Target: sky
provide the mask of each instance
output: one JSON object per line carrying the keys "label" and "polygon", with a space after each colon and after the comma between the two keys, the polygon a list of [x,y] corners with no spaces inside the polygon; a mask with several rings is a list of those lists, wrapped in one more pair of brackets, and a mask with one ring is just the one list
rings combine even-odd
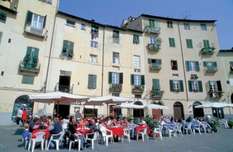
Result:
{"label": "sky", "polygon": [[122,21],[130,16],[138,16],[143,13],[157,16],[172,17],[176,18],[199,19],[214,19],[218,21],[216,23],[217,27],[217,31],[221,50],[222,49],[229,49],[233,47],[233,0],[60,0],[60,10],[85,18],[89,19],[93,19],[97,22],[119,26],[121,25]]}

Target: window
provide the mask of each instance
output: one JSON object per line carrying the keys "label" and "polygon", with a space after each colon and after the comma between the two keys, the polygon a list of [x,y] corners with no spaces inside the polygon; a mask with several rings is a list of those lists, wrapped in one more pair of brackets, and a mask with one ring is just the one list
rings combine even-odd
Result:
{"label": "window", "polygon": [[6,23],[7,16],[6,13],[0,11],[0,22],[5,23]]}
{"label": "window", "polygon": [[209,40],[203,40],[204,49],[205,48],[210,48]]}
{"label": "window", "polygon": [[52,4],[52,0],[38,0],[49,4]]}
{"label": "window", "polygon": [[80,28],[82,28],[80,29],[85,31],[86,29],[86,25],[82,23]]}
{"label": "window", "polygon": [[26,69],[34,69],[36,68],[38,64],[38,60],[39,50],[38,48],[31,47],[27,47],[26,55],[25,56],[23,60],[23,67]]}
{"label": "window", "polygon": [[120,64],[120,59],[119,55],[121,55],[117,52],[113,52],[113,56],[112,61],[113,64]]}
{"label": "window", "polygon": [[205,68],[206,72],[212,73],[213,71],[213,73],[217,71],[217,62],[211,61],[205,61],[204,60],[203,65]]}
{"label": "window", "polygon": [[63,43],[62,56],[66,56],[67,57],[72,58],[73,56],[74,43],[72,41],[64,40]]}
{"label": "window", "polygon": [[150,36],[149,40],[149,44],[156,44],[157,40],[157,37],[153,36]]}
{"label": "window", "polygon": [[200,71],[199,62],[197,61],[186,61],[186,70],[189,71],[196,71],[196,72]]}
{"label": "window", "polygon": [[118,44],[120,39],[119,38],[119,34],[120,36],[119,31],[114,30],[113,33],[112,38],[113,36],[113,43],[117,43]]}
{"label": "window", "polygon": [[184,91],[183,82],[182,80],[170,80],[170,91],[173,92],[183,92]]}
{"label": "window", "polygon": [[34,77],[33,76],[23,75],[22,80],[22,84],[33,84],[34,82]]}
{"label": "window", "polygon": [[200,24],[202,32],[203,31],[207,31],[207,25],[205,24]]}
{"label": "window", "polygon": [[174,70],[178,70],[178,65],[176,60],[171,60],[171,69]]}
{"label": "window", "polygon": [[99,34],[99,29],[97,25],[92,25],[91,28],[91,38],[92,40],[98,38]]}
{"label": "window", "polygon": [[202,81],[193,80],[189,80],[191,81],[188,81],[189,92],[203,92]]}
{"label": "window", "polygon": [[169,46],[171,47],[175,47],[175,39],[173,38],[169,38]]}
{"label": "window", "polygon": [[96,85],[97,77],[96,75],[89,74],[88,77],[88,89],[96,89]]}
{"label": "window", "polygon": [[186,39],[186,44],[187,48],[193,48],[193,46],[192,39]]}
{"label": "window", "polygon": [[123,73],[109,72],[109,84],[122,84],[123,82]]}
{"label": "window", "polygon": [[98,48],[98,42],[93,40],[91,42],[91,47],[94,48]]}
{"label": "window", "polygon": [[67,27],[68,26],[75,27],[75,21],[67,19],[66,22]]}
{"label": "window", "polygon": [[221,92],[222,90],[222,88],[221,81],[208,81],[208,84],[209,90],[207,90],[213,92],[211,93],[217,92]]}
{"label": "window", "polygon": [[42,16],[31,12],[32,11],[28,11],[27,13],[26,20],[26,27],[29,26],[30,26],[31,29],[41,32],[44,28],[46,23],[46,16]]}
{"label": "window", "polygon": [[140,61],[140,56],[136,55],[133,56],[133,62],[132,60],[133,64],[133,67],[136,69],[140,69],[141,62]]}
{"label": "window", "polygon": [[140,35],[134,34],[133,35],[133,44],[139,44],[140,43],[139,36]]}
{"label": "window", "polygon": [[186,30],[190,30],[190,24],[188,23],[184,23],[184,29]]}
{"label": "window", "polygon": [[173,22],[171,21],[167,21],[167,27],[169,28],[173,28]]}
{"label": "window", "polygon": [[131,77],[131,85],[138,86],[145,85],[144,75],[136,75],[132,74]]}
{"label": "window", "polygon": [[93,64],[97,64],[97,55],[91,54],[90,55],[90,63]]}
{"label": "window", "polygon": [[155,20],[151,19],[149,19],[149,27],[155,27]]}

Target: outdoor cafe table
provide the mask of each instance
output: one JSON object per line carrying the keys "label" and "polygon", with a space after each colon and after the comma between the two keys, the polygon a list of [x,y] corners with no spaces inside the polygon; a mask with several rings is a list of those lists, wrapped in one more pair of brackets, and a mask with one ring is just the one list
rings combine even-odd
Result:
{"label": "outdoor cafe table", "polygon": [[122,137],[124,134],[124,129],[121,127],[112,127],[107,129],[111,130],[114,137]]}
{"label": "outdoor cafe table", "polygon": [[78,128],[77,127],[76,132],[80,133],[85,136],[89,133],[91,133],[91,129],[87,128]]}

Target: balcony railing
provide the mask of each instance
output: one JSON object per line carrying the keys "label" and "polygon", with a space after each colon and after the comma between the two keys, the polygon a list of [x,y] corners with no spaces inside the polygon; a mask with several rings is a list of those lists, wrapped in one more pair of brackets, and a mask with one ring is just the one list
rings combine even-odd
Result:
{"label": "balcony railing", "polygon": [[161,99],[163,95],[164,91],[158,90],[151,90],[151,94],[150,94],[152,99]]}
{"label": "balcony railing", "polygon": [[133,86],[132,91],[133,94],[142,94],[144,91],[144,86],[142,85],[138,85],[140,86]]}
{"label": "balcony railing", "polygon": [[121,92],[122,90],[122,85],[120,84],[111,84],[109,90],[109,92]]}
{"label": "balcony railing", "polygon": [[213,47],[205,47],[203,48],[202,48],[200,53],[203,55],[210,55],[214,54],[214,52],[215,48]]}
{"label": "balcony railing", "polygon": [[37,29],[35,28],[30,25],[26,25],[25,30],[26,33],[32,34],[42,38],[46,38],[47,36],[47,30],[43,29]]}
{"label": "balcony railing", "polygon": [[150,66],[150,71],[159,71],[161,68],[161,63],[152,63],[148,66]]}
{"label": "balcony railing", "polygon": [[221,98],[223,94],[223,91],[214,90],[210,89],[208,92],[209,97],[212,98]]}
{"label": "balcony railing", "polygon": [[22,61],[21,61],[19,65],[19,71],[20,73],[24,73],[28,74],[37,75],[39,73],[40,69],[40,64],[37,63],[35,67],[34,67],[27,65]]}
{"label": "balcony railing", "polygon": [[18,5],[19,0],[0,0],[0,5],[4,7],[8,8],[14,11],[17,11]]}
{"label": "balcony railing", "polygon": [[161,27],[155,27],[151,26],[147,25],[149,26],[145,26],[144,31],[146,33],[159,34],[161,29],[159,28]]}
{"label": "balcony railing", "polygon": [[149,51],[158,52],[160,48],[160,45],[162,44],[158,43],[149,43],[147,46],[147,48]]}

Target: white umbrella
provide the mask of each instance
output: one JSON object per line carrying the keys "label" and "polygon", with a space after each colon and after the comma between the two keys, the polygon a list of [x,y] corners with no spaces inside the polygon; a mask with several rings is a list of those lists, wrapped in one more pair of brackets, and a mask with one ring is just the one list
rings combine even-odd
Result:
{"label": "white umbrella", "polygon": [[165,106],[156,104],[148,104],[145,106],[149,109],[169,109]]}
{"label": "white umbrella", "polygon": [[134,109],[143,109],[146,107],[143,105],[136,105],[132,103],[122,103],[122,104],[115,106],[121,108]]}
{"label": "white umbrella", "polygon": [[229,107],[233,107],[233,104],[226,103],[222,102],[206,102],[208,103],[203,103],[203,105],[200,105],[194,107],[196,108],[222,108]]}

